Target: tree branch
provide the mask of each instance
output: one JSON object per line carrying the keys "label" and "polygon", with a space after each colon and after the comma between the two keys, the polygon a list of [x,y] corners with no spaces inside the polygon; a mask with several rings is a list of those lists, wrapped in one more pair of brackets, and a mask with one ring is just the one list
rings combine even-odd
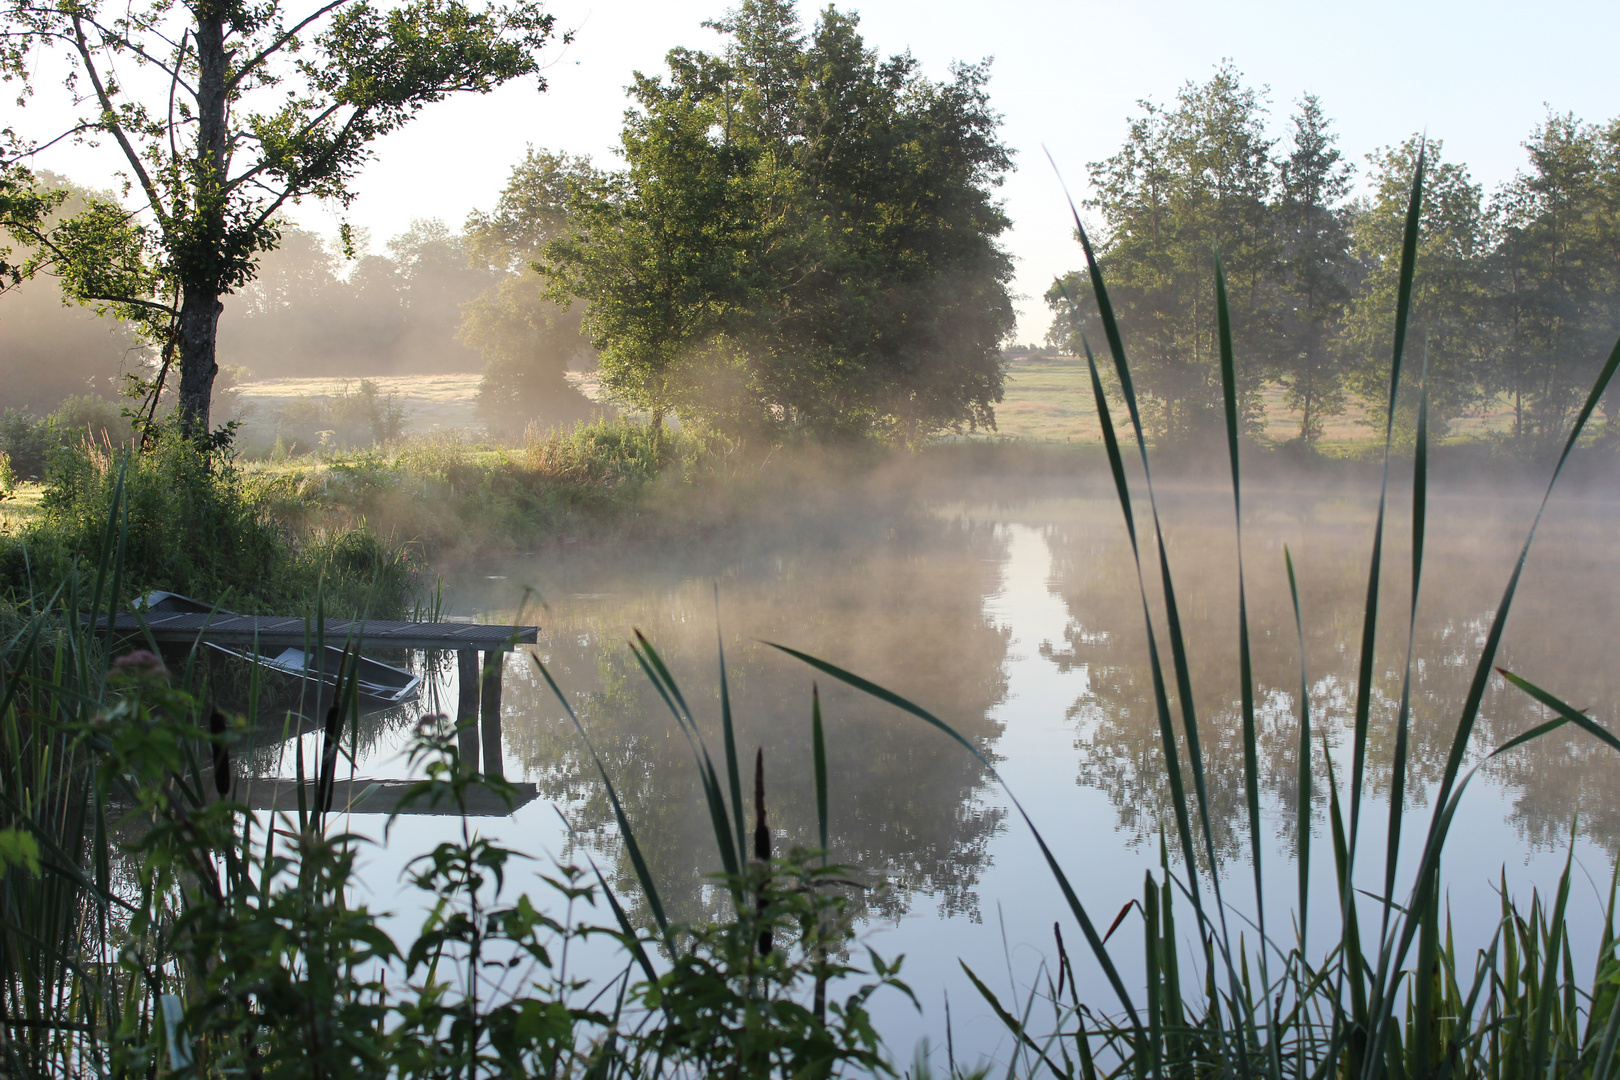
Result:
{"label": "tree branch", "polygon": [[126,49],[144,61],[153,65],[180,82],[189,93],[195,93],[194,89],[179,79],[179,69],[183,59],[183,55],[174,67],[152,55],[143,47],[123,34],[112,31],[92,17],[74,16],[76,25],[81,19],[99,31],[105,43],[111,42],[115,47]]}
{"label": "tree branch", "polygon": [[148,174],[138,153],[131,143],[121,124],[116,119],[116,112],[94,63],[94,59],[84,35],[79,17],[72,16],[75,46],[80,54],[87,77],[91,80],[98,102],[102,105],[103,120],[100,126],[111,133],[119,144],[136,175],[155,213],[163,220],[168,217],[157,188]]}
{"label": "tree branch", "polygon": [[[344,106],[342,102],[334,102],[308,122],[294,135],[287,141],[292,142],[306,137]],[[225,183],[225,191],[232,191],[272,168],[272,162],[262,160],[257,164]],[[344,126],[346,131],[352,129],[354,119],[362,115],[362,111],[357,111]],[[307,168],[300,171],[307,175],[311,170]],[[289,188],[293,186],[290,181]]]}
{"label": "tree branch", "polygon": [[261,65],[272,55],[279,50],[300,31],[331,11],[350,0],[331,0],[289,29],[285,31],[244,64],[226,83],[227,92],[235,90],[241,81],[254,69]]}
{"label": "tree branch", "polygon": [[94,294],[80,294],[78,299],[129,305],[157,311],[173,317],[178,317],[179,313],[178,309],[162,303],[124,296],[117,296]]}

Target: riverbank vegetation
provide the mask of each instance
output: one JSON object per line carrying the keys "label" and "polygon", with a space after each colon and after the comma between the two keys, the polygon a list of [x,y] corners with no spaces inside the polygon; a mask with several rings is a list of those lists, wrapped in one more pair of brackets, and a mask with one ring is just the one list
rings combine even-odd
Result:
{"label": "riverbank vegetation", "polygon": [[[608,535],[706,538],[845,512],[863,490],[895,509],[917,494],[916,461],[1035,460],[1027,450],[941,439],[993,426],[1011,311],[998,184],[1011,164],[977,64],[932,81],[908,54],[879,60],[836,8],[806,30],[786,0],[747,0],[719,24],[723,52],[671,51],[667,74],[636,81],[621,173],[534,152],[468,239],[431,223],[336,283],[335,256],[307,236],[303,254],[328,271],[279,294],[259,258],[284,241],[279,210],[304,196],[344,201],[369,145],[442,96],[535,74],[553,22],[529,1],[475,11],[451,0],[387,10],[340,0],[314,31],[284,32],[278,4],[181,8],[177,44],[162,6],[87,37],[96,8],[17,4],[0,75],[28,82],[64,40],[92,93],[74,130],[119,141],[142,209],[34,183],[9,130],[0,134],[0,212],[25,251],[0,266],[0,288],[54,271],[75,298],[120,316],[148,345],[129,418],[72,401],[46,420],[6,413],[4,475],[36,476],[0,535],[0,1073],[28,1077],[826,1077],[903,1071],[872,1020],[874,994],[908,995],[900,962],[859,947],[861,869],[828,865],[841,777],[829,774],[818,690],[805,703],[805,756],[785,766],[814,776],[816,848],[780,852],[763,759],[738,746],[723,655],[713,716],[698,716],[653,644],[637,634],[631,660],[694,757],[714,846],[713,909],[676,921],[618,792],[648,761],[606,762],[541,656],[531,657],[607,797],[637,897],[626,904],[591,860],[542,862],[533,897],[518,888],[520,857],[467,822],[470,793],[513,789],[463,762],[447,716],[413,717],[411,799],[461,811],[460,829],[407,864],[422,921],[403,933],[363,901],[362,838],[331,797],[342,757],[360,742],[356,677],[327,712],[263,730],[252,685],[245,720],[224,715],[193,656],[173,659],[89,628],[150,587],[182,591],[238,610],[402,617],[420,597],[431,560]],[[1478,767],[1566,724],[1618,752],[1620,738],[1580,710],[1494,664],[1535,527],[1474,644],[1473,675],[1435,785],[1408,776],[1412,651],[1390,696],[1375,678],[1391,470],[1411,462],[1407,643],[1419,617],[1433,440],[1488,399],[1513,403],[1500,453],[1555,461],[1546,493],[1591,440],[1618,368],[1620,131],[1554,115],[1531,138],[1531,170],[1492,201],[1419,138],[1375,154],[1372,190],[1354,202],[1321,105],[1304,99],[1284,158],[1263,135],[1260,98],[1228,67],[1132,125],[1128,145],[1097,168],[1102,262],[1075,216],[1086,266],[1053,286],[1057,342],[1081,357],[1098,442],[1050,453],[1054,475],[1083,456],[1115,490],[1133,551],[1172,826],[1133,911],[1146,941],[1139,968],[1108,948],[1112,929],[1009,789],[1051,873],[1051,908],[1085,955],[1056,938],[1048,976],[1010,1003],[967,974],[1008,1034],[1008,1077],[1343,1077],[1347,1080],[1620,1076],[1620,948],[1612,874],[1595,954],[1579,955],[1568,923],[1572,870],[1527,900],[1506,894],[1490,941],[1456,943],[1442,908],[1446,882],[1485,883],[1481,868],[1444,863],[1451,830]],[[1296,892],[1286,913],[1268,909],[1251,633],[1305,636],[1288,554],[1294,625],[1251,628],[1240,541],[1265,389],[1280,387],[1300,416],[1295,462],[1319,469],[1325,422],[1359,395],[1379,437],[1350,467],[1380,475],[1347,761],[1319,742],[1302,658],[1286,828]],[[354,337],[414,363],[411,327],[445,326],[445,266],[477,265],[461,339],[487,357],[484,416],[505,443],[406,433],[397,402],[373,384],[306,412],[295,444],[248,463],[212,417],[222,372],[216,331],[229,297],[295,342],[292,297],[375,295],[394,338]],[[1248,885],[1223,875],[1183,626],[1149,458],[1230,471],[1236,532],[1237,670]],[[999,783],[994,750],[949,721],[959,701],[918,704],[815,656],[776,647],[895,710]],[[517,434],[567,382],[587,339],[616,402],[646,413]],[[1486,748],[1477,743],[1481,699],[1497,675],[1546,709],[1544,721]],[[157,56],[195,107],[149,108],[100,72]],[[296,811],[256,811],[250,770],[269,746],[300,792]],[[1370,755],[1389,753],[1388,820],[1366,810]],[[1409,801],[1431,806],[1415,857],[1400,858]],[[1113,998],[1081,1000],[1076,965],[1100,970]],[[293,90],[279,111],[253,115],[246,106],[275,84]],[[1392,745],[1369,740],[1374,708],[1394,713]],[[950,1076],[986,1075],[954,1059],[948,1018],[941,1033]],[[1311,907],[1312,879],[1326,875],[1335,903]],[[287,737],[309,724],[320,753]],[[908,1075],[933,1075],[925,1048]]]}
{"label": "riverbank vegetation", "polygon": [[423,592],[420,570],[403,546],[380,537],[364,521],[292,530],[269,513],[269,491],[250,480],[223,450],[204,448],[168,427],[155,432],[153,447],[146,453],[83,440],[50,448],[47,484],[32,493],[27,512],[0,520],[0,605],[24,606],[64,588],[80,586],[108,542],[110,522],[117,525],[122,562],[116,585],[120,604],[153,589],[179,592],[238,612],[287,614],[305,611],[320,594],[332,615],[404,617]]}
{"label": "riverbank vegetation", "polygon": [[[637,637],[633,657],[694,753],[714,842],[720,915],[684,924],[671,920],[609,769],[549,668],[535,661],[607,794],[640,897],[635,920],[590,859],[542,868],[538,901],[515,889],[516,853],[464,826],[410,866],[424,915],[416,936],[397,941],[359,897],[354,873],[363,843],[328,797],[356,707],[353,684],[327,718],[315,764],[293,749],[299,808],[267,819],[248,811],[251,778],[232,771],[248,729],[202,709],[193,674],[87,633],[77,615],[115,607],[131,553],[145,560],[134,507],[205,478],[214,494],[242,481],[229,459],[207,459],[190,439],[162,439],[135,469],[87,450],[59,464],[51,497],[100,514],[74,519],[47,505],[42,519],[64,536],[86,535],[78,574],[6,611],[0,648],[0,909],[0,998],[7,1074],[306,1075],[314,1059],[328,1076],[817,1076],[899,1074],[904,1067],[871,1024],[873,994],[906,994],[901,963],[858,950],[848,899],[857,873],[825,864],[840,777],[829,774],[818,694],[808,701],[805,768],[814,773],[817,849],[777,853],[763,759],[755,758],[749,799],[721,659],[717,717],[696,715],[653,644]],[[1087,244],[1088,277],[1124,411],[1115,411],[1090,350],[1087,367],[1111,476],[1138,561],[1143,616],[1174,821],[1140,899],[1114,919],[1139,918],[1147,945],[1139,970],[1108,949],[1111,932],[1041,830],[1008,792],[1052,871],[1054,913],[1065,912],[1091,960],[1055,941],[1050,965],[1022,1001],[1004,1003],[974,971],[967,975],[1007,1030],[1006,1075],[1080,1077],[1341,1075],[1359,1080],[1620,1075],[1616,877],[1610,877],[1596,955],[1576,957],[1568,920],[1573,868],[1526,900],[1503,893],[1497,930],[1484,944],[1455,943],[1444,907],[1443,852],[1478,766],[1568,724],[1617,752],[1620,738],[1551,693],[1505,671],[1501,675],[1547,709],[1545,721],[1482,751],[1472,747],[1476,720],[1535,529],[1532,525],[1485,633],[1414,865],[1401,862],[1412,666],[1408,655],[1392,746],[1369,742],[1385,529],[1384,514],[1403,382],[1415,381],[1408,607],[1396,614],[1412,634],[1422,582],[1430,457],[1427,369],[1406,362],[1425,160],[1418,156],[1405,222],[1383,432],[1385,484],[1369,567],[1352,749],[1343,772],[1325,745],[1326,783],[1320,786],[1307,671],[1300,667],[1292,867],[1299,889],[1282,924],[1267,910],[1251,652],[1249,618],[1240,549],[1236,566],[1243,757],[1255,909],[1244,909],[1236,879],[1221,876],[1170,551],[1164,546],[1140,405],[1102,271]],[[594,482],[635,485],[669,466],[672,432],[602,426],[593,445],[557,438],[540,443],[527,467],[561,477],[614,461],[619,471]],[[472,788],[510,789],[462,764],[446,717],[424,716],[410,745],[422,777],[410,798],[464,806]],[[1226,279],[1215,265],[1221,401],[1236,528],[1243,523],[1242,425]],[[808,666],[918,720],[918,738],[947,738],[998,782],[993,756],[941,715],[842,668],[787,648]],[[1385,851],[1377,866],[1359,854],[1376,825],[1365,810],[1364,780],[1373,752],[1393,755]],[[1617,343],[1575,416],[1547,485],[1548,498],[1620,366]],[[423,445],[400,453],[447,486],[470,483],[456,447]],[[235,543],[258,543],[263,522],[229,517],[240,501],[201,508]],[[1094,962],[1115,994],[1111,1003],[1081,1000],[1073,973]],[[592,941],[618,960],[601,976],[568,965]],[[1311,908],[1311,881],[1326,865],[1336,902]],[[1313,855],[1314,815],[1324,810],[1329,853]],[[949,1076],[984,1075],[984,1069],[946,1053]],[[725,446],[686,444],[693,461],[723,459]],[[1305,618],[1294,592],[1294,631],[1303,653]],[[907,1076],[934,1075],[925,1047]],[[1450,866],[1450,881],[1481,868]]]}

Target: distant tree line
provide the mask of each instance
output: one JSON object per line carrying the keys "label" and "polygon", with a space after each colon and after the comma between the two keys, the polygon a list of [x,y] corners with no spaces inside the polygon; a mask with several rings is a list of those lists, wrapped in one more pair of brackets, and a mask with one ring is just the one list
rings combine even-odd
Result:
{"label": "distant tree line", "polygon": [[[1245,422],[1258,428],[1262,387],[1280,383],[1300,418],[1298,438],[1310,444],[1354,396],[1376,399],[1385,393],[1402,226],[1419,137],[1370,153],[1362,193],[1352,196],[1353,167],[1342,155],[1321,104],[1313,95],[1301,98],[1282,141],[1267,137],[1265,101],[1226,63],[1203,85],[1187,83],[1168,107],[1144,101],[1119,152],[1091,166],[1102,262],[1154,435],[1169,444],[1200,439],[1221,424],[1212,252],[1218,248],[1228,278]],[[1529,454],[1559,437],[1620,328],[1620,120],[1589,125],[1568,114],[1550,113],[1526,139],[1527,166],[1488,197],[1462,164],[1445,160],[1440,140],[1427,141],[1427,176],[1409,355],[1413,372],[1427,362],[1431,415],[1442,426],[1505,397],[1513,412],[1511,440]],[[1080,330],[1101,346],[1087,276],[1076,270],[1046,294],[1055,316],[1049,340],[1076,349]]]}
{"label": "distant tree line", "polygon": [[[579,330],[580,316],[544,296],[545,282],[527,264],[551,234],[528,236],[537,186],[565,160],[532,151],[515,172],[494,213],[474,213],[459,233],[436,219],[420,220],[375,251],[365,233],[353,234],[347,254],[341,241],[283,223],[278,227],[276,246],[260,255],[254,277],[231,297],[231,318],[220,323],[216,357],[235,377],[358,376],[485,372],[480,403],[493,426],[520,430],[527,422],[564,423],[589,415],[593,405],[566,382],[564,372],[592,364],[592,351]],[[49,274],[8,288],[0,307],[0,406],[44,415],[75,394],[113,398],[125,383],[121,376],[149,373],[157,351],[141,339],[140,327],[109,312],[103,317],[67,298]],[[112,198],[79,190],[56,175],[44,174],[46,190],[66,192],[60,213],[75,214],[85,197]]]}

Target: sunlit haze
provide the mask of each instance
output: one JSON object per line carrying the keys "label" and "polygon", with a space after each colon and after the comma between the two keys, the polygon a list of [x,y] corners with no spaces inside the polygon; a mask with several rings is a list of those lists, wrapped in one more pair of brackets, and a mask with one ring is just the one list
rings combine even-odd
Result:
{"label": "sunlit haze", "polygon": [[[1063,196],[1041,149],[1046,146],[1078,195],[1085,187],[1086,165],[1117,150],[1140,98],[1166,102],[1187,79],[1204,81],[1222,58],[1231,57],[1250,85],[1269,87],[1273,134],[1281,134],[1294,101],[1306,91],[1320,96],[1347,156],[1360,163],[1367,152],[1422,129],[1444,141],[1447,160],[1466,162],[1487,192],[1510,177],[1523,161],[1522,140],[1549,108],[1597,121],[1620,113],[1611,52],[1620,30],[1620,6],[1585,2],[1522,4],[1375,1],[1355,4],[1024,2],[996,7],[959,0],[877,0],[856,5],[868,44],[883,53],[911,50],[929,74],[941,78],[953,61],[995,57],[991,93],[1019,167],[1003,191],[1014,228],[1005,240],[1017,259],[1018,339],[1039,340],[1050,320],[1040,297],[1055,275],[1075,265]],[[484,97],[462,97],[427,108],[417,121],[377,144],[375,162],[362,174],[348,219],[380,243],[419,217],[438,217],[457,227],[471,209],[490,206],[526,144],[588,155],[611,167],[632,71],[658,72],[670,47],[715,48],[719,37],[700,23],[724,14],[727,0],[563,0],[550,8],[575,41],[549,50],[546,93],[527,80]],[[72,151],[38,161],[83,183],[106,182],[115,164],[105,152]],[[40,133],[55,87],[43,86],[29,117],[5,102],[3,123]],[[340,219],[336,209],[308,203],[292,213],[302,225],[331,233]],[[802,17],[813,21],[815,5],[800,3]]]}

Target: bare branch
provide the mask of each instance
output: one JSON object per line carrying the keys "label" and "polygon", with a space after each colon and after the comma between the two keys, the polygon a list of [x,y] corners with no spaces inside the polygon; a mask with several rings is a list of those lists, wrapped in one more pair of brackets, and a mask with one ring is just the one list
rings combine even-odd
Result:
{"label": "bare branch", "polygon": [[76,14],[73,18],[74,41],[103,113],[101,129],[110,131],[122,149],[154,211],[162,218],[167,217],[159,191],[148,174],[139,154],[116,118],[116,112],[108,95]]}
{"label": "bare branch", "polygon": [[175,80],[190,93],[195,93],[194,89],[180,78],[180,66],[183,62],[183,57],[173,66],[149,53],[146,49],[126,35],[109,29],[93,17],[85,16],[75,16],[76,23],[81,19],[99,31],[105,44],[112,44],[119,48],[127,50],[146,62],[155,66]]}
{"label": "bare branch", "polygon": [[253,70],[260,66],[272,55],[283,47],[302,30],[326,14],[351,0],[330,0],[328,2],[289,29],[279,35],[252,58],[245,62],[235,75],[227,82],[226,87],[228,91],[234,90]]}

